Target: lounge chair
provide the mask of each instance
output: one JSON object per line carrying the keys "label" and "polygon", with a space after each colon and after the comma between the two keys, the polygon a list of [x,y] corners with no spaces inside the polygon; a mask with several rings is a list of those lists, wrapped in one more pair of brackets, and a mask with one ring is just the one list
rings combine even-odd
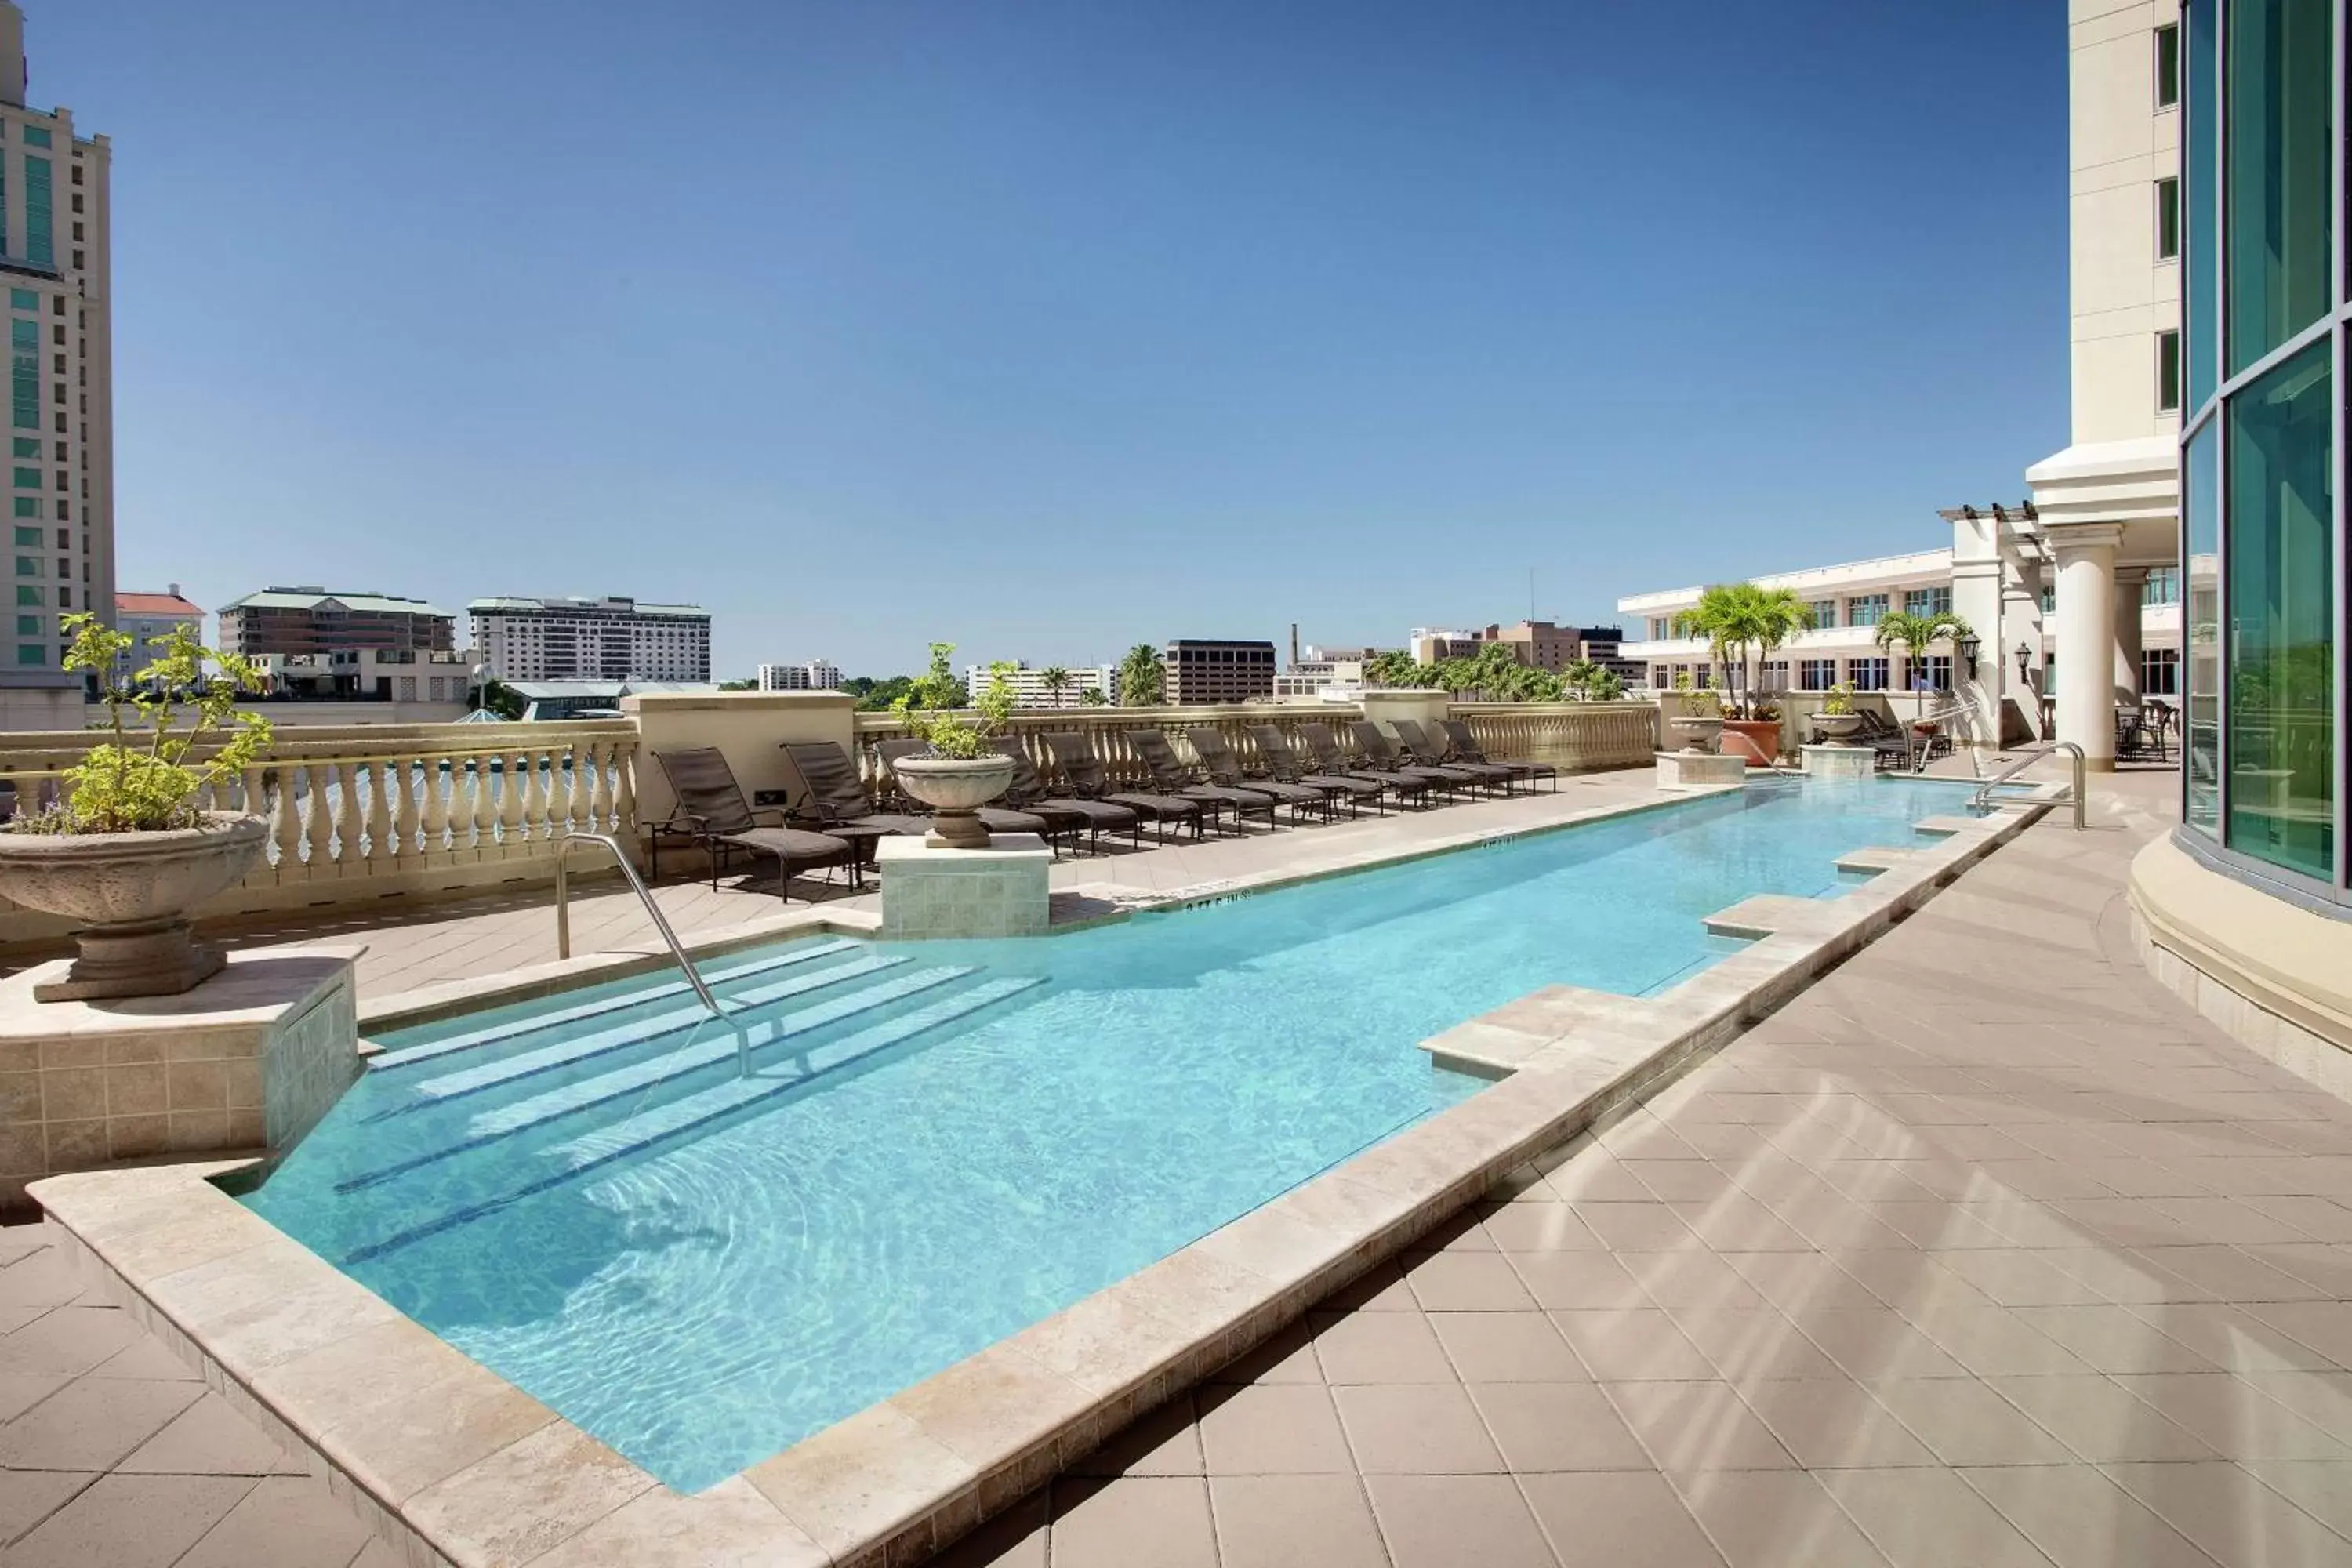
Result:
{"label": "lounge chair", "polygon": [[1177,755],[1164,731],[1154,729],[1126,731],[1126,737],[1147,769],[1157,789],[1199,801],[1219,812],[1232,812],[1235,831],[1242,831],[1246,816],[1262,814],[1271,829],[1276,826],[1275,796],[1268,793],[1195,781]]}
{"label": "lounge chair", "polygon": [[1103,832],[1126,832],[1139,845],[1139,815],[1132,808],[1103,801],[1049,795],[1036,769],[1017,741],[1001,740],[993,743],[993,750],[1014,762],[1013,776],[1003,798],[1011,807],[1041,816],[1058,832],[1067,831],[1075,847],[1079,833],[1087,835],[1089,847],[1098,848]]}
{"label": "lounge chair", "polygon": [[932,823],[926,815],[879,812],[869,798],[847,753],[838,742],[783,742],[781,747],[805,785],[803,796],[789,811],[786,819],[813,830],[848,839],[858,846],[860,862],[870,866],[875,859],[874,844],[879,837],[928,832]]}
{"label": "lounge chair", "polygon": [[1375,780],[1337,773],[1312,772],[1304,759],[1290,747],[1287,737],[1277,725],[1251,725],[1251,731],[1262,766],[1277,781],[1319,789],[1333,798],[1345,797],[1349,804],[1351,817],[1360,814],[1360,803],[1369,798],[1379,811],[1385,812],[1384,786]]}
{"label": "lounge chair", "polygon": [[670,819],[656,831],[687,831],[710,853],[714,891],[730,851],[739,849],[779,862],[779,897],[788,902],[790,879],[794,868],[846,866],[852,889],[863,886],[856,846],[838,836],[760,823],[720,751],[707,747],[655,752],[656,762],[677,798]]}
{"label": "lounge chair", "polygon": [[1478,784],[1508,795],[1524,775],[1511,765],[1454,759],[1447,755],[1450,741],[1418,721],[1395,720],[1391,724],[1402,754],[1414,765],[1440,767],[1470,773]]}
{"label": "lounge chair", "polygon": [[1445,753],[1446,761],[1456,758],[1474,763],[1492,763],[1497,765],[1520,769],[1530,781],[1549,779],[1554,791],[1558,789],[1559,770],[1551,764],[1510,758],[1490,758],[1482,752],[1467,722],[1458,720],[1448,719],[1437,722],[1452,743]]}
{"label": "lounge chair", "polygon": [[1477,776],[1465,770],[1433,766],[1415,762],[1401,753],[1396,742],[1371,721],[1353,721],[1349,727],[1360,752],[1373,764],[1398,772],[1421,774],[1433,785],[1458,798],[1461,790],[1473,787],[1479,782]]}
{"label": "lounge chair", "polygon": [[1426,804],[1427,794],[1434,781],[1422,773],[1349,764],[1329,728],[1318,721],[1301,724],[1298,733],[1322,773],[1342,774],[1374,782],[1399,801]]}
{"label": "lounge chair", "polygon": [[1164,840],[1168,823],[1190,824],[1194,838],[1201,837],[1204,810],[1201,801],[1147,792],[1115,791],[1109,786],[1105,767],[1082,732],[1048,733],[1043,737],[1063,784],[1072,796],[1128,807],[1155,826],[1155,833]]}
{"label": "lounge chair", "polygon": [[[1052,836],[1044,818],[1027,811],[992,805],[979,806],[975,816],[989,833],[1033,834],[1051,843]],[[894,790],[898,787],[889,770],[900,759],[923,753],[928,742],[913,739],[898,739],[880,742],[876,750]]]}
{"label": "lounge chair", "polygon": [[1244,780],[1239,760],[1221,731],[1211,726],[1196,726],[1187,731],[1187,738],[1213,785],[1244,789],[1271,796],[1278,804],[1290,805],[1296,822],[1307,807],[1313,807],[1328,821],[1332,817],[1332,795],[1320,788],[1270,779]]}

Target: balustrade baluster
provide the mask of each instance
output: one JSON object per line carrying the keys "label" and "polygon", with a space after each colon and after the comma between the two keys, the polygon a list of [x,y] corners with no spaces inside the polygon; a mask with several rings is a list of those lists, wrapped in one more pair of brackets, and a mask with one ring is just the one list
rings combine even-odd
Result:
{"label": "balustrade baluster", "polygon": [[[380,758],[363,766],[354,766],[348,771],[354,784],[363,773],[368,794],[362,811],[364,841],[363,852],[370,865],[391,864],[396,852],[392,844],[393,803],[390,796],[394,785],[392,775],[396,764],[394,759]],[[346,845],[343,857],[348,863],[354,858],[352,848]]]}
{"label": "balustrade baluster", "polygon": [[496,837],[495,791],[499,775],[491,769],[492,758],[488,752],[478,752],[469,759],[473,779],[471,808],[472,836],[470,847],[486,854],[494,847]]}
{"label": "balustrade baluster", "polygon": [[[422,818],[423,852],[428,858],[446,849],[450,824],[449,803],[443,794],[444,758],[425,758],[425,770],[420,784],[424,794]],[[454,795],[463,776],[453,768],[450,773],[449,788]]]}
{"label": "balustrade baluster", "polygon": [[301,861],[301,826],[297,791],[299,765],[281,762],[269,764],[272,821],[271,837],[275,848],[274,862],[282,873],[290,873]]}

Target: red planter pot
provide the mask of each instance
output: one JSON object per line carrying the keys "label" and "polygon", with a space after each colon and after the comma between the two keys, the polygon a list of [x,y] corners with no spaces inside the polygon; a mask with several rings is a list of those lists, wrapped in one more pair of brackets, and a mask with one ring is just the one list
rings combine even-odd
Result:
{"label": "red planter pot", "polygon": [[1724,754],[1744,756],[1751,768],[1769,768],[1777,763],[1783,728],[1779,721],[1748,721],[1726,719],[1722,730],[1721,750]]}

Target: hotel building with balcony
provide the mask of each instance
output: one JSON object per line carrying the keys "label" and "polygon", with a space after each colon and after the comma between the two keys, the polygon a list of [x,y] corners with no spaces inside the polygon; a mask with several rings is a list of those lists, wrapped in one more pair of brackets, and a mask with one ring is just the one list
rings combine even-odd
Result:
{"label": "hotel building with balcony", "polygon": [[839,667],[829,660],[820,658],[796,663],[762,663],[757,667],[756,689],[762,691],[839,689],[843,679]]}
{"label": "hotel building with balcony", "polygon": [[474,644],[498,679],[534,681],[622,680],[701,683],[710,679],[710,615],[698,605],[647,604],[625,597],[596,598],[480,598],[468,604]]}

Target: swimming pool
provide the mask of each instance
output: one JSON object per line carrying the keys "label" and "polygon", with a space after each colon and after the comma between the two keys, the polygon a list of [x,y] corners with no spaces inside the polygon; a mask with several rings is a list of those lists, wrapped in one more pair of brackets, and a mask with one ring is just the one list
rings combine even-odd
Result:
{"label": "swimming pool", "polygon": [[1432,1068],[1418,1041],[1550,983],[1639,994],[1670,986],[1741,944],[1705,934],[1699,920],[1755,892],[1832,897],[1843,886],[1832,861],[1857,847],[1912,844],[1912,821],[1962,808],[1968,784],[1775,782],[1631,816],[1038,941],[902,944],[814,937],[705,963],[740,1034],[704,1017],[674,973],[657,973],[406,1031],[247,1203],[410,1316],[681,1491],[703,1488],[1130,1274],[1481,1086]]}

